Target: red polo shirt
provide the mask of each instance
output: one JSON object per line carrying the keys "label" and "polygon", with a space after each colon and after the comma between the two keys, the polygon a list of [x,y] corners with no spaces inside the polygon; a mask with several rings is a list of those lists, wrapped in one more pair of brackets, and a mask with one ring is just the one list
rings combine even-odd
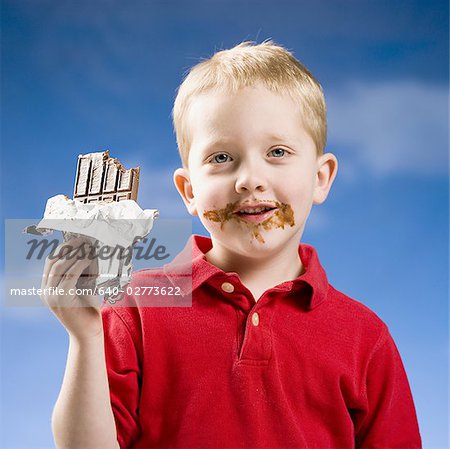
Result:
{"label": "red polo shirt", "polygon": [[[192,292],[192,307],[131,307],[140,300],[128,296],[121,306],[103,307],[106,359],[112,405],[120,448],[340,448],[421,448],[421,440],[411,392],[400,356],[387,327],[377,315],[361,303],[339,292],[328,283],[326,274],[313,247],[303,243],[299,245],[299,254],[306,271],[294,281],[284,282],[266,291],[257,302],[236,273],[223,271],[209,263],[204,255],[212,246],[210,238],[195,235],[191,238],[192,277]],[[132,285],[141,286],[154,284],[155,270],[142,270],[133,275]],[[180,269],[175,260],[182,260],[191,247],[187,247],[164,271],[168,276]]]}

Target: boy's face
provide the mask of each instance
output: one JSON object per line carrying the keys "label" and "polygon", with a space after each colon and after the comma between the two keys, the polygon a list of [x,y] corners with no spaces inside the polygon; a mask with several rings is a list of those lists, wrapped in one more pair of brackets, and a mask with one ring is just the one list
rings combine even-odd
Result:
{"label": "boy's face", "polygon": [[[193,100],[188,117],[188,128],[191,143],[188,168],[177,169],[174,175],[174,181],[190,213],[198,216],[210,234],[213,241],[233,251],[249,257],[284,247],[288,242],[297,246],[312,206],[325,200],[337,170],[337,160],[330,152],[317,159],[315,144],[303,125],[299,108],[290,97],[277,94],[260,85],[240,89],[236,94],[220,93],[209,93],[198,96]],[[260,212],[256,206],[271,210]]]}

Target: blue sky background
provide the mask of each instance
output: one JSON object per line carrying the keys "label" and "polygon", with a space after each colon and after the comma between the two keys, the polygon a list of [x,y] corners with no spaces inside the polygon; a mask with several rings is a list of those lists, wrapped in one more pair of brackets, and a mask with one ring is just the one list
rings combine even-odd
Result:
{"label": "blue sky background", "polygon": [[[107,149],[127,166],[142,166],[139,202],[143,208],[158,208],[164,217],[181,218],[189,217],[172,183],[172,171],[180,165],[170,118],[175,91],[187,69],[201,58],[245,40],[262,40],[271,38],[289,48],[315,74],[324,87],[329,111],[329,148],[339,159],[339,173],[326,203],[314,207],[302,240],[315,246],[332,285],[369,306],[386,322],[398,346],[411,384],[425,448],[448,448],[448,203],[448,3],[444,1],[240,1],[77,1],[3,0],[1,15],[2,37],[1,69],[2,123],[2,218],[40,218],[48,198],[59,193],[72,195],[77,154]],[[38,307],[27,309],[1,307],[1,448],[53,448],[49,419],[63,378],[68,344],[67,334],[48,309]],[[196,218],[192,231],[206,234]]]}

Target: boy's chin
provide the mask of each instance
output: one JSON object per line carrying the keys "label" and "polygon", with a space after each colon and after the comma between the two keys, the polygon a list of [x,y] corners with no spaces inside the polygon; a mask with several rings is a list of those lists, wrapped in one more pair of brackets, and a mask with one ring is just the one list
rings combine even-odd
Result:
{"label": "boy's chin", "polygon": [[286,245],[289,239],[285,229],[280,232],[273,230],[258,230],[258,232],[242,232],[242,230],[238,232],[216,233],[211,233],[212,239],[218,241],[225,247],[234,252],[237,252],[243,256],[251,258],[257,258],[263,256],[268,253],[272,253],[279,250]]}

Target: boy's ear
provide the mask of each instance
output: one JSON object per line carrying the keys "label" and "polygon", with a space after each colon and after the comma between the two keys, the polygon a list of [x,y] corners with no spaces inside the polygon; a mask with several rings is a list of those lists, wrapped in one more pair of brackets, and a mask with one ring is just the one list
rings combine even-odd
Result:
{"label": "boy's ear", "polygon": [[173,179],[175,186],[182,198],[187,208],[189,213],[194,216],[198,216],[194,194],[192,186],[188,169],[183,168],[179,168],[175,170],[173,175]]}
{"label": "boy's ear", "polygon": [[331,153],[326,153],[318,158],[317,163],[316,183],[315,185],[313,199],[313,204],[319,204],[323,203],[326,199],[330,190],[334,180],[337,174],[338,168],[338,163],[337,159],[335,155]]}

